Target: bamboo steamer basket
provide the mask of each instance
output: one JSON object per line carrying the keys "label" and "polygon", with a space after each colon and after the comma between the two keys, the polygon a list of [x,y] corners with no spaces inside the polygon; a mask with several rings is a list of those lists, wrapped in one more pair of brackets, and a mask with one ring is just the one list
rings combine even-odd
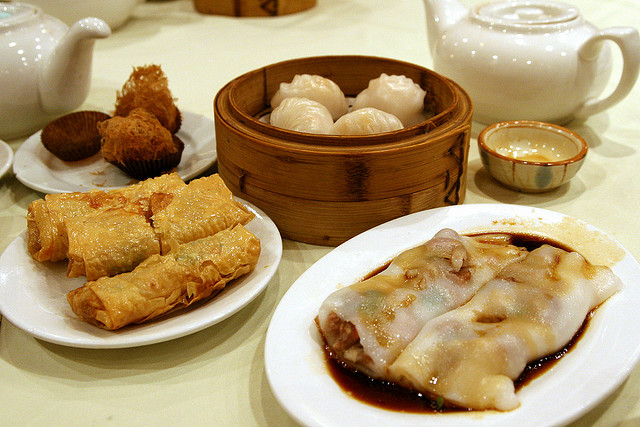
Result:
{"label": "bamboo steamer basket", "polygon": [[[364,231],[389,220],[411,213],[431,208],[459,204],[464,201],[472,114],[471,100],[464,90],[454,82],[428,69],[409,63],[391,59],[365,56],[322,56],[289,60],[264,67],[239,76],[221,88],[214,99],[214,114],[219,174],[234,194],[260,207],[275,222],[284,238],[312,244],[335,246]],[[381,73],[403,75],[411,78],[427,92],[425,103],[434,113],[433,117],[415,126],[381,134],[360,136],[316,135],[276,128],[258,119],[269,110],[269,101],[278,89],[281,82],[290,82],[296,74],[319,74],[334,81],[348,97],[354,96],[368,86],[369,80],[379,77]]]}
{"label": "bamboo steamer basket", "polygon": [[232,16],[243,17],[241,16],[251,17],[274,16],[285,15],[300,12],[315,6],[317,0],[193,0],[194,6],[197,11],[204,14],[208,14]]}

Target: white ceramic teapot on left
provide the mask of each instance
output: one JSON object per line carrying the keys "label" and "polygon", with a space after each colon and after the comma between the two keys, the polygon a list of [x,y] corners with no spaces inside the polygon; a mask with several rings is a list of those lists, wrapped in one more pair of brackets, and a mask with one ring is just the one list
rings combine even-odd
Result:
{"label": "white ceramic teapot on left", "polygon": [[27,135],[40,128],[53,119],[74,109],[81,105],[87,97],[90,86],[93,51],[95,39],[108,37],[111,33],[109,26],[102,20],[95,18],[86,18],[77,22],[70,27],[55,18],[45,14],[38,8],[28,3],[0,3],[0,111],[0,139],[11,139]]}

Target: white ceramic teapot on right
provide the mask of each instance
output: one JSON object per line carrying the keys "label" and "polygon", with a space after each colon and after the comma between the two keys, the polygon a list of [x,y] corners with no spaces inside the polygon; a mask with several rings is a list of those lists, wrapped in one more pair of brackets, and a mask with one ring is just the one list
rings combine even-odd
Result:
{"label": "white ceramic teapot on right", "polygon": [[[470,10],[456,0],[424,0],[427,20],[427,33],[435,71],[457,82],[470,94],[474,108],[474,120],[487,123],[509,120],[537,120],[562,124],[576,118],[584,118],[613,106],[629,93],[636,81],[640,64],[640,38],[636,29],[627,27],[616,27],[600,30],[584,19],[575,7],[565,3],[543,0],[515,0],[483,4]],[[607,96],[601,96],[610,79],[612,64],[611,50],[607,40],[615,42],[621,50],[623,60],[621,77],[614,90]]]}

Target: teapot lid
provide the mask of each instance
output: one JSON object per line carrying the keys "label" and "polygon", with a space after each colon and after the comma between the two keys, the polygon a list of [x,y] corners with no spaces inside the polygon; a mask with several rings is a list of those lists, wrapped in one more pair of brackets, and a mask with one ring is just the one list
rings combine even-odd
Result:
{"label": "teapot lid", "polygon": [[500,24],[510,26],[530,26],[556,24],[565,23],[578,18],[579,12],[577,8],[568,4],[557,2],[541,0],[534,0],[532,1],[511,1],[491,3],[480,6],[474,12],[474,17],[483,21],[493,24]]}
{"label": "teapot lid", "polygon": [[32,5],[21,3],[8,3],[0,5],[0,27],[5,27],[21,23],[35,16],[40,13],[40,9]]}

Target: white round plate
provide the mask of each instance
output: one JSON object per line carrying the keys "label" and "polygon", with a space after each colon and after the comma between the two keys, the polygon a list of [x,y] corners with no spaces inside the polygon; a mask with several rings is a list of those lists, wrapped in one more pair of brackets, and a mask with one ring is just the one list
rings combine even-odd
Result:
{"label": "white round plate", "polygon": [[14,155],[13,151],[9,145],[5,141],[0,140],[0,178],[2,178],[11,167],[12,163],[13,163]]}
{"label": "white round plate", "polygon": [[[115,166],[104,161],[99,153],[87,159],[74,162],[64,162],[49,152],[42,144],[40,139],[41,131],[38,131],[22,143],[15,153],[13,170],[18,180],[32,189],[45,193],[82,192],[95,188],[106,190],[123,187],[136,181]],[[186,181],[198,176],[213,164],[217,159],[214,122],[204,116],[188,112],[182,112],[182,126],[176,135],[186,144],[176,171],[181,178]]]}
{"label": "white round plate", "polygon": [[[285,294],[275,311],[267,332],[265,347],[266,374],[275,396],[286,411],[299,423],[309,426],[474,426],[533,426],[564,425],[592,409],[627,378],[640,357],[640,328],[636,327],[640,302],[640,266],[630,253],[605,234],[584,222],[548,210],[512,205],[478,204],[433,209],[402,217],[365,232],[337,247],[304,272]],[[518,391],[521,407],[509,412],[405,413],[382,409],[362,402],[350,396],[333,380],[327,368],[321,339],[314,323],[319,307],[327,296],[339,288],[354,283],[390,260],[400,252],[428,240],[440,229],[447,227],[462,233],[482,231],[518,231],[523,229],[567,243],[580,245],[589,242],[598,246],[592,253],[613,253],[612,270],[623,280],[624,288],[599,307],[576,346],[549,370]],[[574,237],[584,238],[583,243],[566,241]]]}
{"label": "white round plate", "polygon": [[6,249],[0,258],[0,311],[5,319],[26,332],[42,340],[71,347],[94,348],[121,348],[138,346],[166,341],[193,333],[220,322],[239,311],[257,297],[265,288],[277,270],[282,254],[282,239],[274,223],[258,208],[241,200],[256,216],[246,227],[261,240],[261,252],[257,266],[251,273],[232,282],[220,293],[211,299],[144,324],[130,326],[114,331],[107,331],[82,321],[72,312],[66,299],[66,293],[85,284],[83,278],[66,278],[66,263],[41,263],[31,259],[26,246],[26,231],[17,237]]}

